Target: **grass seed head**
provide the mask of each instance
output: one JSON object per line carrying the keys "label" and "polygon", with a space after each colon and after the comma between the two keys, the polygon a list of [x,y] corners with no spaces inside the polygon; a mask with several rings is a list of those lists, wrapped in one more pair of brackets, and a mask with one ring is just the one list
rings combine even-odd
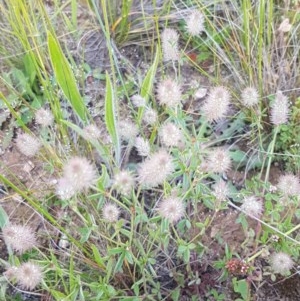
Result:
{"label": "grass seed head", "polygon": [[207,158],[207,162],[205,162],[205,166],[206,166],[208,172],[217,173],[224,173],[229,171],[231,167],[231,159],[229,153],[226,149],[222,147],[218,147],[218,148],[213,149],[208,153]]}
{"label": "grass seed head", "polygon": [[21,133],[17,136],[16,141],[16,145],[19,151],[26,156],[31,157],[35,156],[38,152],[41,146],[41,144],[38,139],[31,135],[26,133]]}
{"label": "grass seed head", "polygon": [[137,125],[130,120],[121,120],[118,125],[118,128],[120,136],[124,141],[134,141],[139,131]]}
{"label": "grass seed head", "polygon": [[229,188],[226,182],[222,180],[219,181],[213,185],[213,193],[217,200],[220,201],[225,201],[229,194]]}
{"label": "grass seed head", "polygon": [[73,189],[77,192],[81,191],[86,188],[88,188],[93,185],[96,181],[97,177],[97,174],[95,169],[91,163],[90,164],[89,160],[84,157],[80,157],[74,156],[76,157],[71,158],[64,167],[63,170],[63,178],[69,180],[69,183],[72,183]]}
{"label": "grass seed head", "polygon": [[171,60],[176,62],[179,58],[179,54],[178,45],[179,36],[176,30],[169,28],[165,28],[161,34],[162,49],[164,62],[165,61],[169,61]]}
{"label": "grass seed head", "polygon": [[2,231],[5,244],[13,250],[21,254],[37,246],[37,242],[35,234],[31,228],[27,226],[20,225],[14,224],[9,224],[4,227]]}
{"label": "grass seed head", "polygon": [[106,221],[113,223],[113,222],[117,222],[119,218],[120,214],[120,210],[117,205],[116,205],[112,203],[106,203],[103,207],[102,211],[103,217]]}
{"label": "grass seed head", "polygon": [[145,98],[141,97],[143,96],[137,95],[133,95],[131,98],[131,99],[133,106],[138,108],[143,107],[146,105],[146,101]]}
{"label": "grass seed head", "polygon": [[63,177],[63,178],[58,179],[56,187],[56,194],[59,198],[63,200],[67,200],[74,196],[76,193],[77,191],[75,186],[74,188],[74,184],[70,179],[66,178]]}
{"label": "grass seed head", "polygon": [[147,108],[144,113],[143,118],[144,123],[148,125],[153,125],[157,122],[158,118],[158,112],[151,108]]}
{"label": "grass seed head", "polygon": [[118,192],[124,195],[129,195],[134,188],[135,184],[135,180],[133,175],[128,171],[126,170],[122,170],[115,174],[113,186],[115,187]]}
{"label": "grass seed head", "polygon": [[174,170],[173,159],[171,155],[166,152],[163,148],[148,158],[140,164],[138,171],[138,177],[140,184],[150,187],[155,187],[161,184],[166,180],[169,175],[171,175]]}
{"label": "grass seed head", "polygon": [[205,29],[204,24],[204,17],[202,13],[198,10],[193,10],[189,15],[186,20],[186,29],[188,33],[192,36],[197,36],[201,34]]}
{"label": "grass seed head", "polygon": [[185,208],[184,204],[180,198],[174,197],[164,198],[159,204],[158,209],[159,214],[164,218],[168,219],[171,223],[174,223],[178,221],[184,216]]}
{"label": "grass seed head", "polygon": [[281,23],[278,28],[278,31],[283,33],[287,33],[288,32],[292,29],[292,24],[289,23],[289,19],[287,18],[285,18]]}
{"label": "grass seed head", "polygon": [[277,186],[280,190],[285,196],[289,196],[298,195],[300,192],[300,185],[299,178],[296,176],[292,174],[284,174],[286,175],[282,175],[279,177]]}
{"label": "grass seed head", "polygon": [[179,147],[183,140],[183,136],[182,132],[174,123],[170,122],[165,122],[161,127],[159,130],[159,136],[163,145],[167,147]]}
{"label": "grass seed head", "polygon": [[254,196],[249,196],[244,198],[243,203],[241,206],[241,209],[248,215],[250,215],[259,218],[262,214],[263,210],[263,206],[261,201],[260,201]]}
{"label": "grass seed head", "polygon": [[53,124],[54,118],[52,112],[48,109],[40,108],[42,109],[37,110],[35,114],[35,119],[36,123],[45,127],[50,126]]}
{"label": "grass seed head", "polygon": [[278,273],[284,275],[288,273],[292,268],[294,263],[293,262],[293,261],[289,255],[283,252],[278,252],[280,253],[276,253],[271,256],[271,260],[270,262],[272,270],[276,273]]}
{"label": "grass seed head", "polygon": [[43,277],[41,267],[31,262],[27,262],[20,265],[17,270],[16,273],[15,277],[19,286],[23,289],[26,290],[30,290],[30,291],[37,287],[41,282]]}
{"label": "grass seed head", "polygon": [[258,92],[255,88],[251,87],[247,87],[242,91],[241,98],[242,103],[247,107],[252,107],[256,106],[259,102],[259,96]]}
{"label": "grass seed head", "polygon": [[135,143],[134,145],[139,155],[139,156],[146,157],[150,155],[150,145],[149,141],[145,139],[142,137],[138,137],[135,139]]}
{"label": "grass seed head", "polygon": [[84,138],[87,140],[91,141],[92,140],[99,139],[101,136],[101,130],[95,125],[92,124],[87,126],[83,129],[84,134]]}
{"label": "grass seed head", "polygon": [[288,122],[289,114],[290,114],[289,107],[288,99],[286,96],[285,97],[281,91],[278,91],[277,93],[274,101],[271,108],[271,114],[270,119],[272,124],[276,126],[279,125],[284,124]]}
{"label": "grass seed head", "polygon": [[157,98],[160,104],[160,105],[164,105],[170,108],[173,108],[180,104],[182,96],[181,89],[180,85],[178,84],[173,80],[169,78],[167,78],[159,83],[158,85],[157,92]]}
{"label": "grass seed head", "polygon": [[204,114],[209,122],[217,121],[225,117],[228,112],[230,104],[230,94],[228,90],[224,87],[220,86],[213,88],[203,104],[202,110]]}

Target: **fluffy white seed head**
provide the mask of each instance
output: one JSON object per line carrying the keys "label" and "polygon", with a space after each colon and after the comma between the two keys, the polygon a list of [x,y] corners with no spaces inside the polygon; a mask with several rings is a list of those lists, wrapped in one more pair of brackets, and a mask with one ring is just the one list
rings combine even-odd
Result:
{"label": "fluffy white seed head", "polygon": [[186,20],[186,27],[187,31],[191,36],[195,36],[199,35],[205,30],[204,23],[204,17],[202,13],[198,10],[193,10],[189,15]]}
{"label": "fluffy white seed head", "polygon": [[208,89],[206,88],[201,88],[197,89],[194,95],[195,100],[196,99],[200,99],[204,98],[207,94]]}
{"label": "fluffy white seed head", "polygon": [[280,190],[285,196],[291,196],[295,195],[300,194],[300,185],[299,178],[296,176],[292,174],[284,174],[286,175],[281,175],[279,178],[277,186]]}
{"label": "fluffy white seed head", "polygon": [[272,270],[276,273],[278,273],[284,275],[288,273],[292,268],[294,263],[290,256],[288,254],[281,252],[280,252],[272,255],[270,262]]}
{"label": "fluffy white seed head", "polygon": [[182,94],[181,93],[181,88],[179,84],[178,84],[173,80],[169,78],[167,78],[159,83],[157,89],[157,98],[160,104],[160,105],[164,105],[171,108],[175,107],[181,103]]}
{"label": "fluffy white seed head", "polygon": [[157,122],[158,118],[158,112],[151,108],[146,108],[145,112],[144,110],[143,120],[145,124],[149,125],[153,125]]}
{"label": "fluffy white seed head", "polygon": [[255,88],[251,87],[247,87],[242,91],[241,98],[242,103],[247,107],[252,107],[258,104],[259,102],[259,94],[257,90]]}
{"label": "fluffy white seed head", "polygon": [[35,234],[31,228],[27,226],[20,225],[14,224],[8,224],[3,228],[2,232],[4,241],[7,246],[13,250],[20,254],[22,254],[28,250],[32,249],[33,247],[37,246],[37,242]]}
{"label": "fluffy white seed head", "polygon": [[16,145],[19,151],[26,156],[31,157],[35,156],[38,152],[41,146],[41,144],[38,139],[31,135],[26,133],[20,133],[17,137],[15,141],[16,143]]}
{"label": "fluffy white seed head", "polygon": [[283,95],[281,91],[278,91],[276,95],[275,99],[271,107],[271,114],[270,119],[271,123],[275,125],[275,126],[287,123],[288,122],[289,114],[290,114],[289,107],[289,102],[287,97]]}
{"label": "fluffy white seed head", "polygon": [[219,181],[213,185],[213,193],[217,200],[222,202],[226,200],[229,194],[229,188],[226,182],[222,180]]}
{"label": "fluffy white seed head", "polygon": [[53,124],[54,119],[53,115],[51,111],[47,109],[41,108],[35,112],[35,119],[36,123],[45,127],[50,126]]}
{"label": "fluffy white seed head", "polygon": [[113,185],[118,192],[124,195],[129,195],[134,188],[135,182],[134,176],[128,171],[126,170],[122,170],[115,174],[114,179]]}
{"label": "fluffy white seed head", "polygon": [[161,127],[159,130],[159,136],[162,144],[167,147],[176,147],[180,146],[181,143],[182,145],[183,140],[183,136],[182,132],[174,123],[170,122],[165,122]]}
{"label": "fluffy white seed head", "polygon": [[205,163],[208,172],[215,173],[224,173],[229,171],[231,167],[231,159],[228,151],[222,147],[219,147],[214,149],[210,150],[207,156],[207,160]]}
{"label": "fluffy white seed head", "polygon": [[138,95],[135,95],[131,97],[131,99],[133,106],[138,108],[143,107],[146,105],[146,101],[142,96]]}
{"label": "fluffy white seed head", "polygon": [[174,170],[173,160],[172,155],[168,154],[166,150],[162,149],[155,153],[140,164],[138,171],[138,177],[140,184],[150,187],[155,187],[161,184],[166,180],[168,176],[172,174]]}
{"label": "fluffy white seed head", "polygon": [[95,183],[97,178],[97,174],[95,169],[93,165],[89,162],[89,160],[84,157],[72,157],[67,163],[64,167],[63,170],[63,178],[67,179],[72,184],[75,191],[78,192],[90,187],[91,186]]}
{"label": "fluffy white seed head", "polygon": [[84,134],[84,138],[89,141],[99,139],[101,136],[101,130],[95,125],[92,124],[87,126],[83,129]]}
{"label": "fluffy white seed head", "polygon": [[178,221],[184,216],[185,208],[185,207],[181,199],[177,197],[169,197],[164,199],[159,203],[158,210],[159,214],[163,217],[167,219],[172,223],[174,223]]}
{"label": "fluffy white seed head", "polygon": [[179,59],[179,55],[178,44],[179,36],[176,30],[169,28],[165,28],[161,34],[161,38],[163,57],[164,61],[170,61],[168,60],[176,61]]}
{"label": "fluffy white seed head", "polygon": [[58,179],[56,186],[56,194],[59,198],[63,200],[67,200],[71,198],[75,195],[77,191],[76,187],[74,187],[74,184],[70,179],[66,178],[63,177],[63,178]]}
{"label": "fluffy white seed head", "polygon": [[203,105],[202,110],[204,114],[209,122],[217,121],[225,117],[228,112],[230,105],[230,94],[228,90],[224,87],[220,86],[212,89],[209,95],[206,99]]}
{"label": "fluffy white seed head", "polygon": [[262,202],[258,200],[255,196],[250,196],[244,198],[241,208],[246,214],[252,216],[257,217],[257,218],[261,216],[263,211],[263,207]]}
{"label": "fluffy white seed head", "polygon": [[289,32],[291,29],[292,28],[292,24],[289,23],[289,19],[287,18],[285,18],[281,23],[278,28],[278,31],[284,33]]}
{"label": "fluffy white seed head", "polygon": [[149,156],[150,152],[150,145],[149,141],[145,139],[142,137],[138,137],[135,139],[135,143],[134,145],[139,155],[145,157]]}
{"label": "fluffy white seed head", "polygon": [[111,223],[116,222],[118,221],[120,214],[120,210],[118,206],[112,203],[106,203],[103,207],[102,211],[103,217],[105,220]]}
{"label": "fluffy white seed head", "polygon": [[119,134],[121,138],[125,141],[134,141],[134,140],[138,134],[138,128],[136,124],[135,124],[130,120],[121,120],[118,125]]}
{"label": "fluffy white seed head", "polygon": [[32,290],[36,288],[41,282],[43,278],[42,271],[41,267],[31,262],[27,262],[22,264],[17,268],[17,270],[15,276],[16,279],[18,284],[22,289],[31,291]]}

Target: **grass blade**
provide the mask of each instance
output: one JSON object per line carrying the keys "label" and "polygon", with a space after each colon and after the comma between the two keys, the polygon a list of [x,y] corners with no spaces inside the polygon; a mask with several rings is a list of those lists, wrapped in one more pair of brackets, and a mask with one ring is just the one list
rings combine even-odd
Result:
{"label": "grass blade", "polygon": [[[159,50],[157,46],[155,57],[152,65],[149,69],[142,83],[140,91],[140,94],[146,101],[147,104],[149,97],[151,94],[153,90],[153,85],[155,78],[158,64],[159,60]],[[144,107],[140,107],[138,111],[138,115],[137,120],[139,126],[141,125],[144,109]]]}
{"label": "grass blade", "polygon": [[87,111],[85,105],[77,87],[76,80],[67,60],[58,42],[50,32],[48,32],[48,45],[50,57],[51,62],[56,79],[64,94],[70,103],[73,109],[81,120],[84,122],[87,121]]}
{"label": "grass blade", "polygon": [[117,128],[116,120],[117,112],[115,107],[114,98],[114,93],[111,81],[109,77],[108,73],[106,73],[106,85],[105,106],[105,123],[109,134],[112,140],[113,144],[115,148],[115,158],[117,166],[121,165],[120,164],[120,145]]}

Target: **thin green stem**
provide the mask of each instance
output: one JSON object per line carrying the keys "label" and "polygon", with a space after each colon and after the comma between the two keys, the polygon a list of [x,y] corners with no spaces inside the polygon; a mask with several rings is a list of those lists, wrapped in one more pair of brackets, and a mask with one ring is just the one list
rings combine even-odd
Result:
{"label": "thin green stem", "polygon": [[267,154],[268,158],[267,157],[268,163],[267,161],[267,166],[266,170],[264,183],[266,184],[267,183],[269,178],[270,170],[271,165],[274,153],[274,151],[276,140],[279,130],[279,126],[276,126],[274,130],[273,138],[268,148]]}

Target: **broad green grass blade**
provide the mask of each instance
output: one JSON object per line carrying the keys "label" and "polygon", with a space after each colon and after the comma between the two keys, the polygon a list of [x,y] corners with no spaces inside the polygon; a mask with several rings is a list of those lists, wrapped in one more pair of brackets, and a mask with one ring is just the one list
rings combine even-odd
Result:
{"label": "broad green grass blade", "polygon": [[85,122],[87,121],[87,111],[85,105],[77,87],[76,80],[67,60],[58,42],[50,32],[48,32],[48,46],[50,55],[50,59],[57,82],[61,88],[65,96],[68,100],[74,110],[82,121]]}
{"label": "broad green grass blade", "polygon": [[[140,95],[145,99],[147,103],[153,89],[153,84],[155,79],[157,68],[159,61],[159,50],[157,46],[155,58],[152,65],[149,69],[142,83],[140,91]],[[137,121],[139,126],[141,124],[144,110],[144,107],[140,107],[138,111],[138,116]]]}
{"label": "broad green grass blade", "polygon": [[105,123],[109,134],[112,140],[115,150],[115,157],[117,166],[121,165],[120,164],[120,145],[117,128],[117,123],[116,119],[117,113],[115,106],[115,100],[114,93],[111,81],[109,77],[108,73],[106,73],[106,85],[105,106]]}
{"label": "broad green grass blade", "polygon": [[149,97],[151,94],[156,73],[159,60],[159,50],[157,47],[156,52],[156,53],[153,64],[152,65],[149,69],[142,84],[140,93],[143,98],[147,101]]}

